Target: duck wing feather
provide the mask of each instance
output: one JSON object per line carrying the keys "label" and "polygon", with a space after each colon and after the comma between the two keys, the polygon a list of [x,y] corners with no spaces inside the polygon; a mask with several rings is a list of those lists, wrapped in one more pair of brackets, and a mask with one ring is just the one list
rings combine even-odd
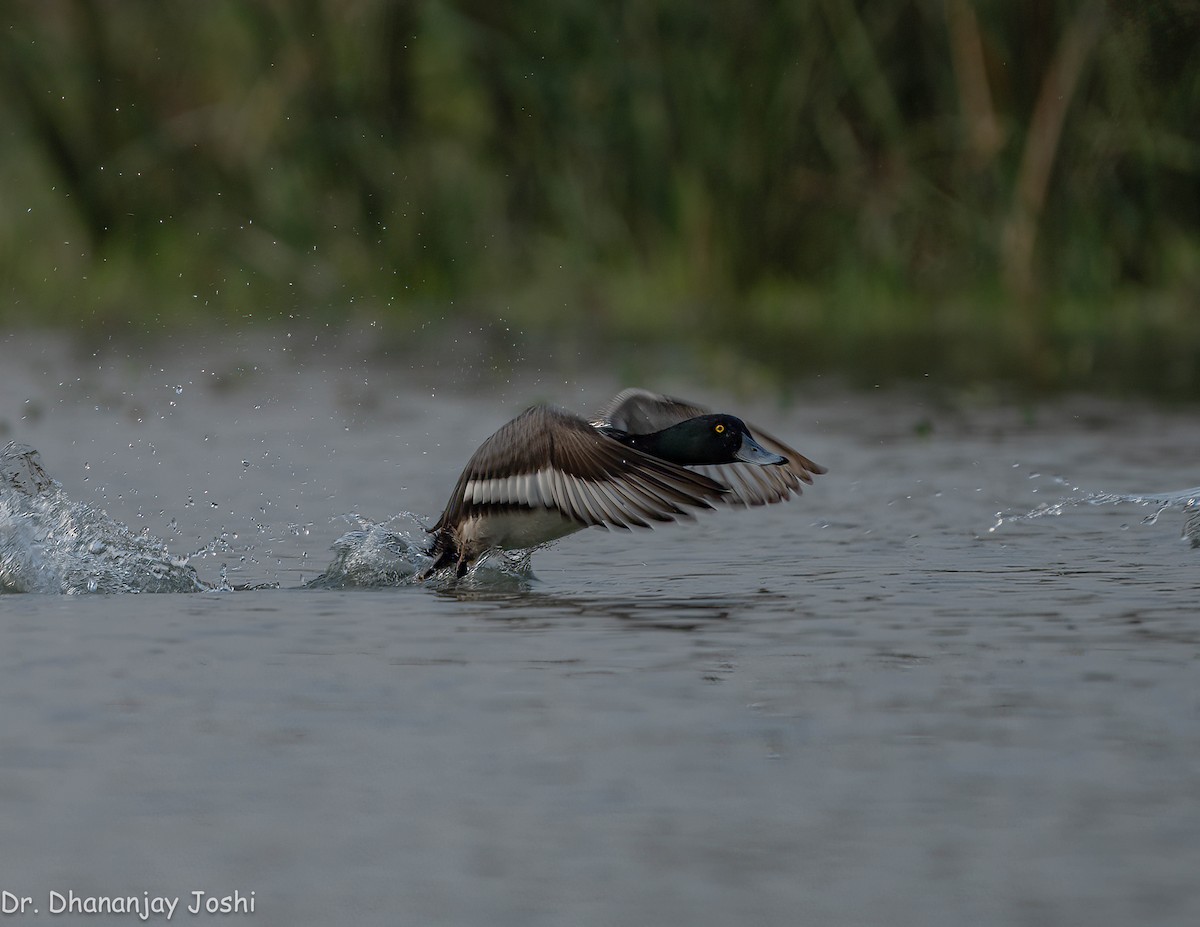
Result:
{"label": "duck wing feather", "polygon": [[581,416],[550,406],[534,406],[495,432],[473,453],[458,481],[443,514],[431,531],[435,533],[465,517],[490,507],[511,506],[555,509],[581,524],[623,528],[650,527],[650,523],[692,519],[691,508],[709,508],[728,492],[725,485],[697,472],[654,457],[627,446],[597,431]]}

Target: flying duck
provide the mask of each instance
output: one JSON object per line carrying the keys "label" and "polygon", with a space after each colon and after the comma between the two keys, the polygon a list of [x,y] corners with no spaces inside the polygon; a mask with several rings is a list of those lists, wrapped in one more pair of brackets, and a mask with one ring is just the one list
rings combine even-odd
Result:
{"label": "flying duck", "polygon": [[616,396],[596,421],[549,405],[534,405],[486,439],[468,461],[438,522],[428,531],[435,536],[428,553],[435,561],[418,577],[422,580],[451,565],[461,578],[482,555],[494,549],[519,550],[537,546],[590,526],[626,529],[693,518],[692,509],[713,509],[714,503],[753,506],[786,501],[825,469],[759,428],[731,415],[715,413],[692,403],[638,389],[627,389]]}

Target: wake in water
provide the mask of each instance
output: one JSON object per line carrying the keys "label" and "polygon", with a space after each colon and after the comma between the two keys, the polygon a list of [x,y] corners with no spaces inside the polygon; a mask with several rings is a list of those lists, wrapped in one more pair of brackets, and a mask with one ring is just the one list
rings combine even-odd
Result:
{"label": "wake in water", "polygon": [[[994,532],[1006,524],[1024,522],[1046,517],[1057,517],[1072,508],[1082,505],[1108,505],[1129,504],[1154,508],[1152,512],[1141,519],[1141,524],[1154,525],[1163,513],[1169,511],[1181,511],[1186,517],[1180,536],[1194,548],[1200,548],[1200,487],[1174,491],[1157,491],[1123,494],[1104,491],[1087,492],[1076,486],[1070,486],[1071,491],[1077,495],[1068,496],[1054,503],[1043,503],[1033,510],[1023,513],[997,513],[997,521],[988,531]],[[1066,481],[1060,478],[1055,481],[1068,486]]]}
{"label": "wake in water", "polygon": [[[31,446],[12,442],[0,450],[0,592],[31,592],[64,594],[238,591],[244,588],[277,588],[277,582],[241,588],[229,585],[223,567],[217,584],[203,581],[188,560],[200,553],[214,554],[220,541],[195,554],[180,556],[170,553],[165,542],[146,531],[135,532],[98,509],[68,497],[41,464],[39,452]],[[357,528],[342,535],[333,545],[334,559],[320,576],[305,584],[306,588],[380,587],[416,584],[415,576],[430,564],[428,534],[415,516],[406,513],[379,524],[357,515],[346,516]],[[530,581],[531,550],[512,554],[494,553],[464,578],[467,586]],[[438,587],[460,584],[449,570],[446,576],[434,576],[421,585]],[[416,538],[393,525],[406,520],[417,526]]]}
{"label": "wake in water", "polygon": [[134,533],[101,511],[67,497],[42,467],[37,450],[27,445],[8,443],[0,453],[0,592],[35,592],[67,594],[137,592],[196,592],[230,587],[204,583],[185,557],[172,556],[165,543],[147,532]]}

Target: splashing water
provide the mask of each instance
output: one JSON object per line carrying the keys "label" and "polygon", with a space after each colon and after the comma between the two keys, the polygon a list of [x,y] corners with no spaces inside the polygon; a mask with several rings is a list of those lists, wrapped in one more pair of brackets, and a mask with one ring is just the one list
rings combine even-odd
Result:
{"label": "splashing water", "polygon": [[[342,535],[333,543],[334,558],[324,572],[305,584],[306,588],[375,587],[412,584],[419,570],[428,562],[423,545],[411,538],[407,533],[394,531],[387,526],[397,519],[384,523],[375,523],[355,513],[343,517],[349,521],[358,523],[360,527]],[[416,518],[405,513],[398,518]]]}
{"label": "splashing water", "polygon": [[203,582],[185,558],[172,555],[162,540],[145,533],[134,533],[102,511],[68,498],[41,465],[37,449],[10,441],[0,452],[0,592],[43,592],[71,594],[137,592],[197,592],[219,588]]}
{"label": "splashing water", "polygon": [[[32,446],[11,442],[0,451],[0,592],[33,592],[61,594],[232,591],[278,587],[277,583],[232,587],[223,565],[216,584],[203,581],[189,562],[191,557],[214,554],[226,543],[220,538],[190,556],[174,556],[163,541],[144,531],[136,533],[96,508],[69,498],[41,465],[39,452]],[[403,513],[379,524],[358,515],[343,516],[358,527],[344,534],[333,544],[334,559],[322,574],[304,585],[308,588],[378,587],[416,584],[416,575],[432,562],[427,553],[428,539],[422,526],[416,538],[391,526],[402,519],[421,526],[418,517],[410,513]],[[436,588],[459,585],[491,585],[497,581],[525,583],[531,579],[531,551],[495,552],[479,561],[464,580],[455,579],[452,569],[431,577],[426,584]]]}
{"label": "splashing water", "polygon": [[1070,486],[1070,490],[1078,495],[1068,496],[1053,503],[1043,503],[1034,509],[1024,513],[996,513],[997,520],[988,532],[994,532],[1006,524],[1024,522],[1048,516],[1057,517],[1062,515],[1069,509],[1085,504],[1100,506],[1107,505],[1130,504],[1154,508],[1153,512],[1143,517],[1141,523],[1147,525],[1154,525],[1163,513],[1172,510],[1183,512],[1187,516],[1180,535],[1194,548],[1200,547],[1200,487],[1174,491],[1153,491],[1123,494],[1106,491],[1086,491],[1057,477],[1055,482]]}
{"label": "splashing water", "polygon": [[[322,574],[305,584],[305,588],[370,588],[403,585],[418,585],[416,576],[433,562],[428,553],[429,540],[420,519],[414,513],[404,512],[382,523],[376,523],[358,514],[341,516],[358,527],[342,535],[332,546],[335,557]],[[497,579],[527,581],[532,578],[530,566],[533,550],[512,552],[494,551],[480,560],[463,580],[455,579],[453,569],[442,571],[420,584],[438,588],[444,585],[459,585],[477,582],[489,583]],[[410,522],[418,526],[419,532],[415,539],[409,532],[392,528],[398,522]]]}

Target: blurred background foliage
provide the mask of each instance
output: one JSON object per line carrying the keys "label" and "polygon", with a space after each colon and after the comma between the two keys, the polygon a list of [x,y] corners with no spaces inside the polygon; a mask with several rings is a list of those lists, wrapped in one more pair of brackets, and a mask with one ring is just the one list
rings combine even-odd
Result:
{"label": "blurred background foliage", "polygon": [[838,368],[868,379],[924,373],[959,381],[1007,379],[1033,386],[1135,387],[1175,395],[1200,395],[1200,0],[739,0],[725,4],[678,0],[256,0],[23,0],[6,5],[0,37],[0,209],[0,313],[7,322],[138,329],[187,322],[393,318],[392,331],[499,319],[534,336],[612,348],[661,343],[728,360],[748,357],[785,375]]}

